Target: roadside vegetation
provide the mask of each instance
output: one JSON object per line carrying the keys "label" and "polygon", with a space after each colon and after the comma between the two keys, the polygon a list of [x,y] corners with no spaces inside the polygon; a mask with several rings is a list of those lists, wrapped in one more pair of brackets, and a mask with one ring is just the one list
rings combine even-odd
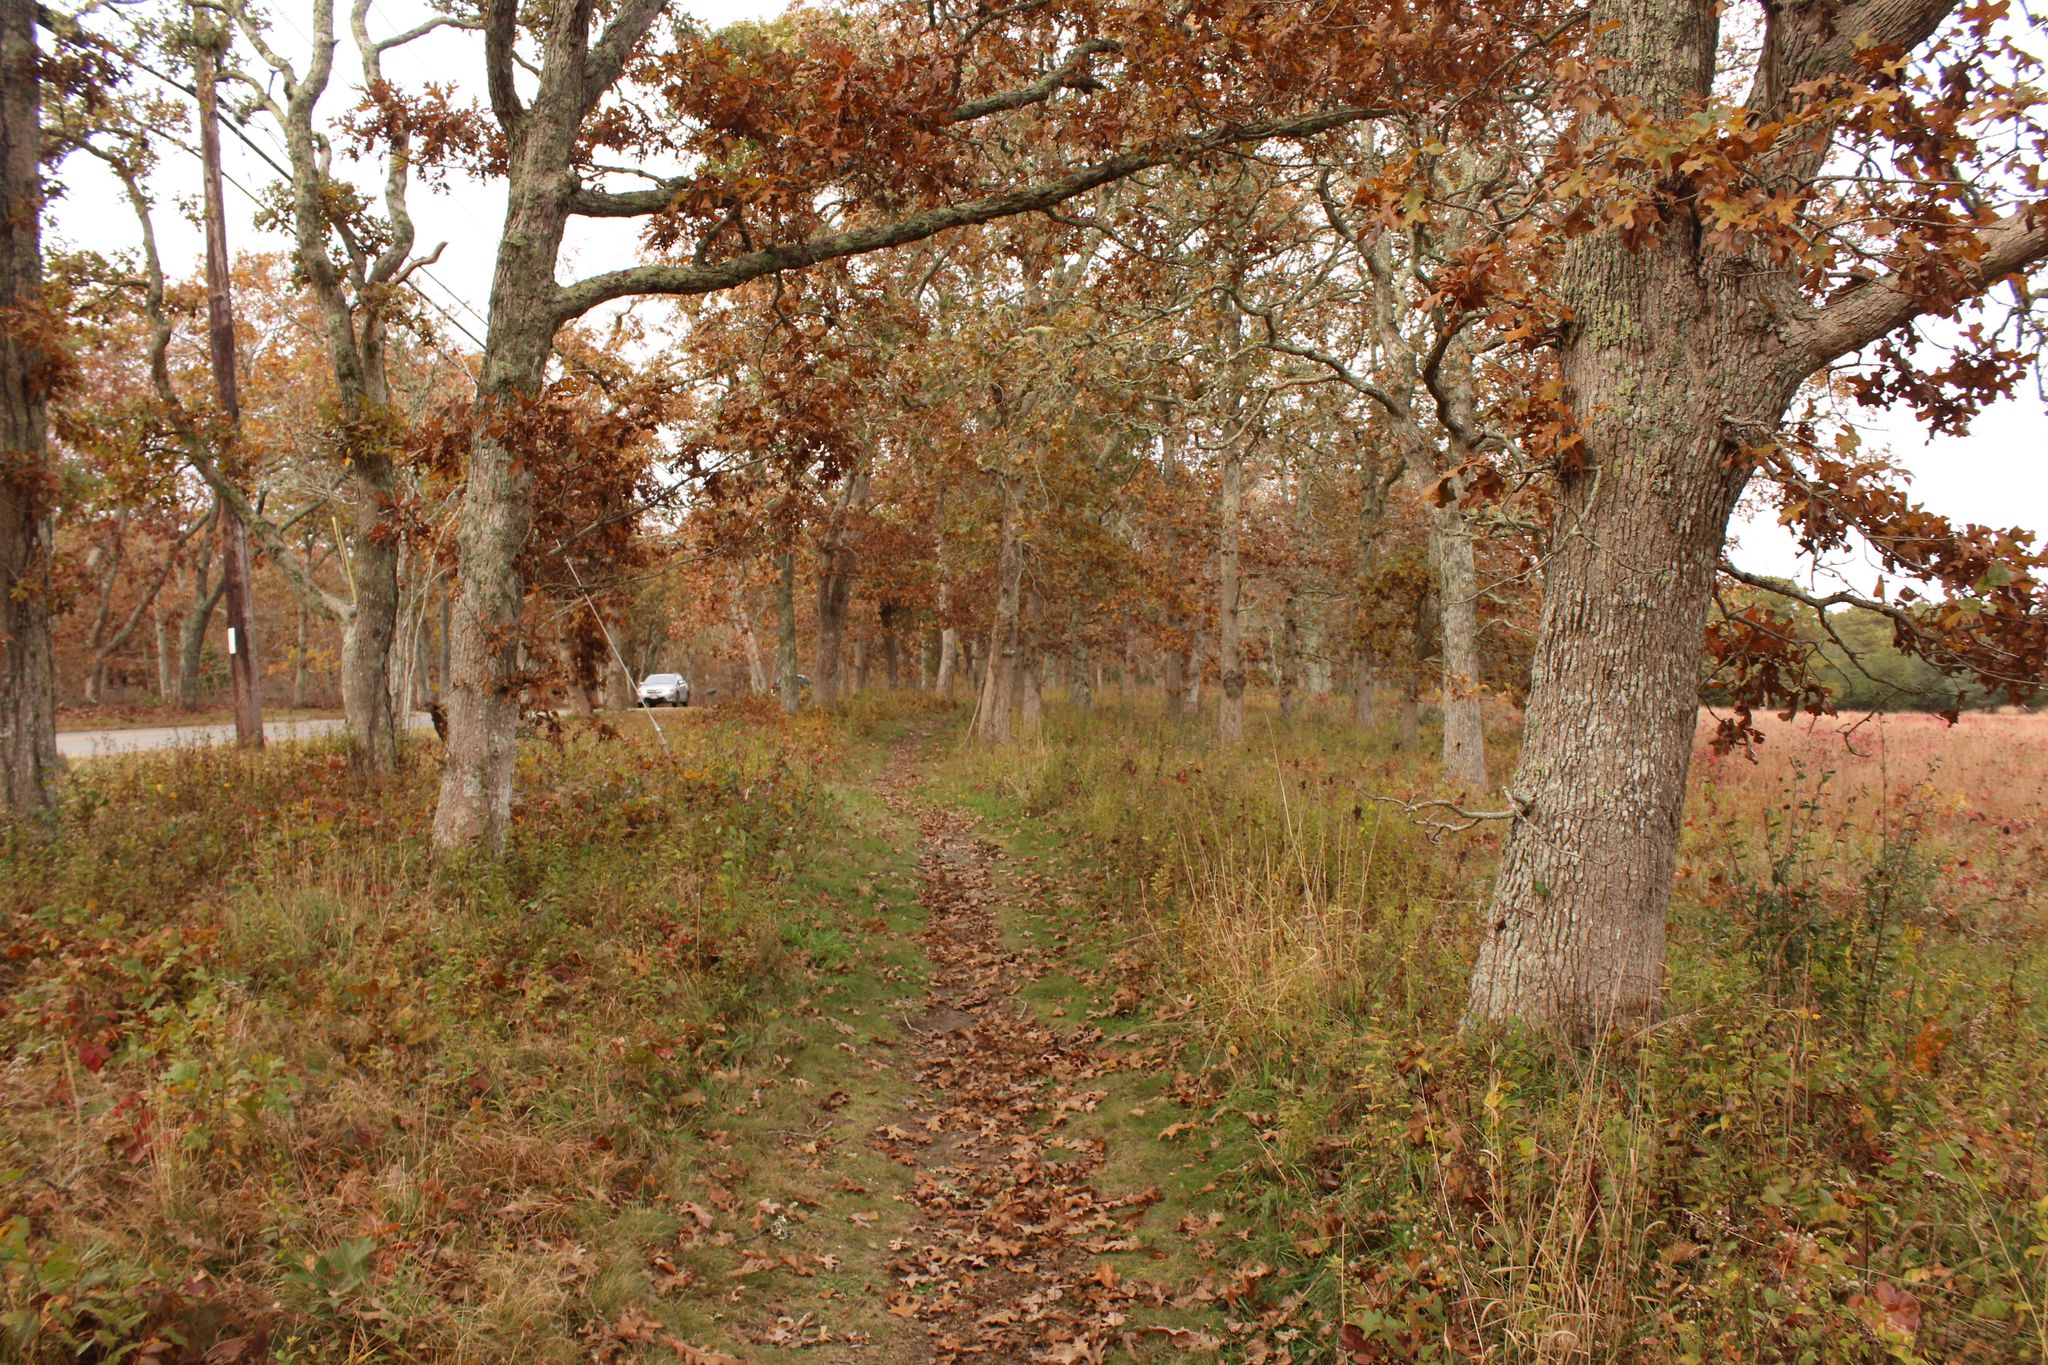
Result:
{"label": "roadside vegetation", "polygon": [[803,1042],[803,1006],[866,952],[856,923],[875,917],[873,811],[834,786],[874,754],[862,723],[747,709],[666,719],[666,752],[641,722],[573,727],[523,746],[522,836],[501,865],[431,862],[426,845],[436,775],[430,762],[366,785],[346,779],[344,750],[326,743],[99,760],[75,771],[56,825],[13,821],[0,834],[6,905],[0,935],[0,1358],[40,1360],[357,1359],[584,1359],[655,1338],[656,1304],[693,1280],[678,1233],[724,1237],[756,1212],[709,1175],[759,1102],[755,1067]]}

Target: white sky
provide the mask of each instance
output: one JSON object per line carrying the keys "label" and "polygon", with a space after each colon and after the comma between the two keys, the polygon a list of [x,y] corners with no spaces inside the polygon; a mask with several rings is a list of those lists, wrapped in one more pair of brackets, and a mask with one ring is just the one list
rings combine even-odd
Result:
{"label": "white sky", "polygon": [[[1915,496],[1932,510],[1961,521],[2048,532],[2048,408],[2028,385],[2024,394],[1984,414],[1968,437],[1929,440],[1908,413],[1865,415],[1866,436],[1912,473]],[[441,259],[418,283],[454,320],[480,337],[505,196],[501,185],[453,176],[442,187],[415,186],[412,203],[422,251],[445,241]],[[66,193],[52,206],[47,227],[51,245],[117,252],[135,245],[135,223],[113,180],[90,158],[75,156],[62,173]],[[464,86],[480,62],[475,34],[444,30],[386,54],[386,75],[403,87],[416,88],[431,81]],[[173,196],[196,194],[196,161],[174,148],[165,153],[157,225],[166,269],[175,275],[199,270],[203,252],[200,229],[178,212]],[[638,231],[632,223],[575,220],[563,255],[563,279],[605,268],[635,253]],[[1815,572],[1796,555],[1789,537],[1767,517],[1737,523],[1738,561],[1751,570],[1808,578]],[[284,250],[284,238],[254,229],[249,198],[231,185],[227,192],[231,251]],[[689,0],[679,7],[710,26],[780,12],[784,0]],[[297,62],[309,46],[309,27],[293,0],[277,3],[273,46]],[[223,140],[227,176],[254,191],[276,176],[231,135]],[[429,12],[418,0],[386,0],[370,17],[374,36],[414,25]],[[324,109],[330,116],[348,107],[360,78],[345,37]],[[1820,572],[1823,585],[1840,579],[1865,592],[1875,585],[1876,567],[1851,554]],[[274,136],[260,131],[252,135],[284,159]]]}

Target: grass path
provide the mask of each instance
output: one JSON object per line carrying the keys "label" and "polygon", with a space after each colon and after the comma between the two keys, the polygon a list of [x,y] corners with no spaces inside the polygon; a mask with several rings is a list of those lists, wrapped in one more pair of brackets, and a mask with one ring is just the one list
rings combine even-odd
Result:
{"label": "grass path", "polygon": [[740,1082],[754,1104],[714,1137],[701,1222],[684,1226],[679,1288],[658,1341],[687,1361],[1086,1362],[1207,1358],[1286,1359],[1270,1342],[1287,1317],[1257,1304],[1265,1267],[1249,1263],[1225,1185],[1245,1154],[1223,1136],[1246,1125],[1217,1120],[1209,1093],[1175,1064],[1186,1037],[1151,1015],[1090,936],[1072,865],[1054,865],[1037,831],[925,785],[936,738],[923,730],[895,743],[879,769],[841,792],[859,831],[845,875],[879,912],[855,926],[846,967],[805,1002],[773,1059],[773,1075]]}
{"label": "grass path", "polygon": [[1098,1187],[1108,1140],[1069,1121],[1097,1110],[1110,1093],[1097,1082],[1120,1065],[1097,1028],[1055,1027],[1036,1018],[1019,990],[1042,974],[1042,950],[1007,944],[997,914],[1001,892],[991,872],[1001,852],[962,811],[919,803],[914,793],[915,754],[900,749],[882,779],[884,801],[918,826],[920,894],[927,918],[920,939],[931,965],[923,1010],[906,1028],[905,1066],[913,1069],[916,1088],[899,1123],[881,1128],[874,1141],[916,1175],[910,1200],[915,1209],[891,1266],[888,1312],[925,1325],[932,1359],[1099,1360],[1126,1325],[1133,1302],[1166,1302],[1168,1288],[1121,1272],[1105,1257],[1142,1250],[1132,1227],[1163,1195],[1159,1185],[1133,1190]]}

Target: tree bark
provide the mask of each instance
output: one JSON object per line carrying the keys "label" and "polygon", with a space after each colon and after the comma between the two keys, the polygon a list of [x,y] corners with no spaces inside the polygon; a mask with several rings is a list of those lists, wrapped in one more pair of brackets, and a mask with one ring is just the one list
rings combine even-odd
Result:
{"label": "tree bark", "polygon": [[1295,717],[1303,673],[1299,603],[1292,577],[1282,579],[1281,615],[1277,636],[1273,642],[1273,672],[1279,696],[1279,709],[1283,720]]}
{"label": "tree bark", "polygon": [[745,603],[743,582],[737,569],[729,569],[727,577],[730,596],[730,611],[735,632],[740,641],[748,672],[750,695],[765,695],[769,690],[769,682],[758,639]]}
{"label": "tree bark", "polygon": [[[555,272],[567,216],[566,176],[582,115],[580,80],[544,88],[516,124],[511,143],[506,224],[498,247],[462,511],[457,532],[459,591],[447,698],[448,736],[433,842],[443,851],[474,847],[501,853],[509,833],[520,701],[515,683],[526,592],[518,562],[532,526],[532,476],[520,446],[531,437],[526,408],[541,391],[559,317]],[[581,48],[588,33],[564,33],[550,41]]]}
{"label": "tree bark", "polygon": [[865,502],[868,475],[859,472],[849,478],[821,538],[817,595],[818,630],[812,686],[815,703],[826,708],[836,705],[839,697],[840,657],[858,558],[847,523],[848,513]]}
{"label": "tree bark", "polygon": [[160,702],[168,703],[174,697],[175,675],[170,633],[160,594],[152,609],[157,677],[157,695]]}
{"label": "tree bark", "polygon": [[1350,668],[1350,677],[1352,693],[1351,717],[1353,727],[1361,731],[1369,731],[1375,723],[1375,675],[1370,659],[1364,649],[1353,652]]}
{"label": "tree bark", "polygon": [[1217,729],[1218,743],[1228,746],[1242,743],[1244,734],[1244,699],[1246,676],[1243,654],[1241,610],[1242,580],[1240,563],[1243,492],[1243,451],[1240,441],[1228,441],[1222,457],[1217,565],[1218,642],[1217,647],[1220,690]]}
{"label": "tree bark", "polygon": [[1411,752],[1418,748],[1420,743],[1419,720],[1419,699],[1414,675],[1410,673],[1404,676],[1397,703],[1394,748],[1401,752]]}
{"label": "tree bark", "polygon": [[1431,557],[1437,583],[1441,640],[1441,680],[1443,727],[1443,764],[1448,779],[1474,792],[1487,789],[1487,771],[1481,702],[1478,605],[1479,592],[1472,534],[1463,514],[1454,507],[1440,510],[1432,520],[1430,534]]}
{"label": "tree bark", "polygon": [[225,593],[225,580],[214,580],[209,587],[209,559],[203,555],[195,567],[194,596],[181,623],[177,693],[177,703],[183,710],[194,710],[198,707],[200,678],[207,632],[213,615]]}
{"label": "tree bark", "polygon": [[453,628],[454,584],[452,579],[443,577],[439,591],[439,615],[436,642],[436,674],[434,696],[437,706],[450,687],[450,663]]}
{"label": "tree bark", "polygon": [[1022,542],[1022,477],[1014,472],[1004,472],[1002,479],[996,599],[975,730],[982,739],[1000,742],[1012,737],[1019,643],[1024,550]]}
{"label": "tree bark", "polygon": [[1069,678],[1068,696],[1073,705],[1084,711],[1093,706],[1093,679],[1095,672],[1085,640],[1085,621],[1082,609],[1077,605],[1069,615],[1066,637]]}
{"label": "tree bark", "polygon": [[1016,726],[1016,738],[1034,742],[1043,737],[1043,689],[1045,666],[1045,655],[1034,647],[1020,663],[1018,716]]}
{"label": "tree bark", "polygon": [[[236,348],[224,206],[216,92],[216,70],[227,35],[209,20],[197,26],[194,67],[202,162],[208,329],[211,367],[221,408],[227,419],[227,441],[231,451],[238,439],[239,401]],[[254,625],[253,574],[247,526],[236,506],[222,502],[218,522],[227,631],[227,653],[237,746],[261,750],[265,743],[261,710],[261,676]]]}
{"label": "tree bark", "polygon": [[369,533],[382,521],[373,506],[391,496],[391,474],[387,458],[381,471],[357,469],[353,481],[361,493],[373,500],[372,508],[358,508],[346,548],[355,598],[343,622],[340,658],[342,700],[352,766],[360,772],[385,772],[397,767],[401,737],[401,712],[394,697],[391,661],[397,628],[400,593],[398,566],[401,548],[395,537],[387,538]]}
{"label": "tree bark", "polygon": [[958,666],[960,637],[953,620],[952,601],[952,568],[947,552],[945,489],[941,487],[936,500],[934,561],[937,574],[935,612],[940,627],[936,671],[932,686],[937,696],[951,698]]}
{"label": "tree bark", "polygon": [[[1816,311],[1799,298],[1789,273],[1729,259],[1695,223],[1676,221],[1633,248],[1612,231],[1576,239],[1558,278],[1572,321],[1561,337],[1561,369],[1584,443],[1583,467],[1562,472],[1534,655],[1522,757],[1508,794],[1518,813],[1508,832],[1472,984],[1469,1011],[1478,1019],[1522,1018],[1583,1036],[1653,1016],[1660,1007],[1666,924],[1695,728],[1703,631],[1728,518],[1751,472],[1740,452],[1758,430],[1773,430],[1803,381],[1821,366],[1912,316],[1858,312],[1877,295],[1867,285]],[[1719,34],[1709,0],[1595,0],[1592,16],[1596,56],[1612,60],[1619,98],[1657,118],[1684,119],[1711,93]],[[1855,60],[1845,35],[1836,52],[1792,16],[1773,16],[1772,41],[1757,99]],[[1910,48],[1930,33],[1947,6],[1875,10],[1846,29],[1859,49],[1872,42]],[[1785,154],[1787,179],[1795,183],[1819,173],[1825,143]],[[1833,6],[1817,6],[1815,25],[1833,22]]]}
{"label": "tree bark", "polygon": [[900,687],[899,630],[906,613],[901,604],[894,601],[883,601],[878,608],[878,616],[882,629],[882,646],[887,687],[893,691]]}
{"label": "tree bark", "polygon": [[1161,559],[1167,570],[1166,647],[1162,661],[1161,682],[1168,720],[1179,720],[1190,706],[1186,686],[1184,654],[1193,635],[1180,591],[1181,548],[1178,524],[1173,515],[1177,502],[1175,491],[1184,478],[1180,467],[1177,416],[1173,403],[1163,399],[1156,402],[1161,426],[1161,479],[1168,491],[1166,523],[1162,534]]}
{"label": "tree bark", "polygon": [[292,705],[293,709],[303,709],[306,705],[306,689],[308,634],[308,610],[302,602],[296,608],[296,638],[293,663]]}
{"label": "tree bark", "polygon": [[795,614],[795,556],[793,551],[786,550],[776,556],[777,577],[776,592],[778,643],[776,676],[780,703],[785,714],[796,714],[800,704],[800,686],[798,680],[798,641]]}
{"label": "tree bark", "polygon": [[950,697],[953,691],[960,653],[960,635],[956,628],[949,625],[941,630],[939,640],[939,658],[934,683],[934,692],[941,697]]}
{"label": "tree bark", "polygon": [[[607,623],[606,648],[600,668],[600,676],[603,681],[601,701],[605,709],[615,711],[630,711],[636,706],[639,678],[633,673],[634,663],[627,646],[631,643],[627,632],[616,623]],[[634,653],[648,658],[650,651],[634,649]],[[688,661],[685,660],[685,678],[689,679]],[[613,646],[615,642],[618,648],[615,654]]]}
{"label": "tree bark", "polygon": [[36,6],[31,0],[0,0],[0,809],[43,812],[52,806],[61,765],[55,742],[55,675],[50,620],[53,542],[51,512],[56,480],[48,459],[46,395],[51,360],[39,338],[55,339],[39,325],[42,317],[40,60],[35,34]]}

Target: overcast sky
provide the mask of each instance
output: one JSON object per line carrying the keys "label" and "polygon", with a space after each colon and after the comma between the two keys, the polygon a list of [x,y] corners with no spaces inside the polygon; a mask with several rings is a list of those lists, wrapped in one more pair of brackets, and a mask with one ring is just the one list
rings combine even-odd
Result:
{"label": "overcast sky", "polygon": [[[1968,437],[1929,440],[1906,413],[1864,414],[1865,435],[1911,471],[1915,496],[1931,509],[1961,521],[2048,531],[2048,411],[2029,383],[2024,394],[1984,414]],[[418,281],[455,327],[480,336],[504,202],[502,185],[452,177],[443,187],[417,187],[412,200],[422,248],[447,243],[439,262]],[[136,240],[134,221],[113,181],[89,158],[77,157],[64,169],[64,195],[51,207],[50,244],[113,252],[130,248]],[[475,35],[444,30],[386,55],[386,74],[399,85],[416,88],[431,81],[464,85],[480,59]],[[197,162],[180,150],[168,150],[159,182],[158,226],[166,269],[174,274],[198,271],[203,254],[200,230],[178,212],[172,198],[196,193]],[[607,268],[636,251],[637,233],[633,225],[576,219],[564,254],[563,279]],[[1808,578],[1813,566],[1802,564],[1784,532],[1767,517],[1737,524],[1738,561],[1751,570]],[[286,241],[253,228],[249,195],[231,185],[227,192],[232,251],[284,250]],[[681,7],[710,26],[781,11],[783,0],[692,0]],[[223,153],[229,178],[252,192],[277,177],[261,160],[229,136]],[[309,28],[291,0],[276,5],[274,46],[291,58],[309,48]],[[371,15],[374,35],[401,31],[429,13],[417,0],[386,0]],[[344,40],[325,110],[330,116],[346,108],[361,77]],[[1878,570],[1852,554],[1821,571],[1823,585],[1840,579],[1865,592],[1874,586]],[[285,159],[275,136],[260,130],[252,135],[281,162]]]}

